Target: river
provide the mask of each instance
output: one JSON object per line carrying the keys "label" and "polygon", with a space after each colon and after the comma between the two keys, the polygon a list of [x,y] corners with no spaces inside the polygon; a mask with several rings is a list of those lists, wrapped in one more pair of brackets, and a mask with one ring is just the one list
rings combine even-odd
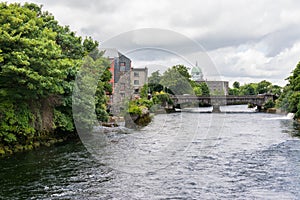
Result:
{"label": "river", "polygon": [[200,113],[196,110],[178,113],[156,115],[150,125],[140,130],[133,131],[129,134],[113,132],[105,134],[105,143],[98,141],[100,145],[91,147],[84,142],[72,142],[18,154],[5,158],[0,159],[0,199],[165,199],[300,199],[300,152],[299,127],[297,123],[285,116],[281,115],[262,113],[253,113],[244,106],[231,106],[222,109],[229,111],[245,111],[245,112],[213,114],[209,113]]}

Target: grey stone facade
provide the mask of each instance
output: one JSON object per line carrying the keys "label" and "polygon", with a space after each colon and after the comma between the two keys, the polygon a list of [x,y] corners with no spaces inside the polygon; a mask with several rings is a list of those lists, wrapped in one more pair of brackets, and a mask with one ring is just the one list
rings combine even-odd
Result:
{"label": "grey stone facade", "polygon": [[110,109],[112,114],[117,115],[121,113],[122,111],[126,109],[126,106],[128,101],[132,97],[133,91],[131,87],[131,75],[130,77],[131,69],[131,60],[127,57],[121,53],[116,50],[118,49],[112,49],[108,48],[110,49],[104,49],[105,52],[103,56],[108,58],[110,60],[112,64],[111,68],[114,68],[111,71],[113,79],[113,80],[110,81],[113,82],[113,92],[111,96],[110,97],[110,103],[111,107]]}
{"label": "grey stone facade", "polygon": [[119,52],[118,51],[118,56],[115,61],[114,76],[114,82],[117,83],[119,82],[119,80],[121,77],[122,76],[128,72],[131,71],[131,60],[124,55]]}
{"label": "grey stone facade", "polygon": [[229,89],[229,82],[227,81],[196,81],[200,83],[203,82],[205,82],[207,85],[210,91],[210,95],[228,95]]}

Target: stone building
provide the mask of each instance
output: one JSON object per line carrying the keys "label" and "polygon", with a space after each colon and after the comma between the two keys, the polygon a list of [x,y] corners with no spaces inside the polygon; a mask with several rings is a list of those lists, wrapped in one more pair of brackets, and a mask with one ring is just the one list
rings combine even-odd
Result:
{"label": "stone building", "polygon": [[229,85],[228,81],[212,81],[204,80],[202,70],[201,72],[200,66],[199,68],[196,62],[196,65],[192,68],[191,72],[191,76],[192,80],[193,80],[199,83],[204,82],[206,83],[210,91],[210,94],[213,95],[228,95],[229,89]]}
{"label": "stone building", "polygon": [[229,85],[228,81],[204,81],[207,85],[210,91],[210,95],[228,95],[229,89]]}
{"label": "stone building", "polygon": [[131,60],[127,57],[113,48],[106,48],[108,49],[104,49],[104,53],[103,57],[105,57],[109,59],[111,64],[110,71],[112,74],[112,80],[111,78],[110,83],[112,86],[113,90],[112,95],[109,96],[110,99],[109,102],[110,109],[113,114],[117,114],[121,112],[121,111],[125,109],[126,101],[127,101],[131,98],[133,91],[132,93],[131,84],[131,75],[130,77],[131,69]]}

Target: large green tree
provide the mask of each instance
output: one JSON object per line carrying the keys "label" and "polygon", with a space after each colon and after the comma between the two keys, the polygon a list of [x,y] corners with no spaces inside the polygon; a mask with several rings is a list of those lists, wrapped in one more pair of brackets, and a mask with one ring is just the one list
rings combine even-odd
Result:
{"label": "large green tree", "polygon": [[238,94],[243,95],[255,95],[256,93],[256,84],[250,83],[251,84],[246,84],[240,87],[240,93]]}
{"label": "large green tree", "polygon": [[[72,101],[71,98],[75,77],[77,72],[83,63],[83,58],[90,53],[90,57],[97,61],[93,56],[99,57],[99,53],[92,54],[99,44],[90,38],[83,39],[79,37],[67,27],[60,26],[51,14],[47,12],[43,12],[41,6],[26,3],[25,5],[15,4],[0,3],[0,115],[0,143],[11,144],[15,142],[24,143],[30,143],[33,139],[41,134],[46,135],[55,131],[61,131],[74,132],[74,127],[71,106]],[[110,90],[105,84],[100,84],[98,98],[96,103],[97,105],[99,118],[105,118],[105,113],[100,114],[105,108],[103,90]],[[106,81],[109,77],[107,66],[103,68],[107,71],[102,74],[102,81]]]}
{"label": "large green tree", "polygon": [[151,75],[148,79],[148,83],[151,84],[159,84],[160,80],[161,80],[161,76],[159,72],[159,70],[156,71],[152,73],[151,74]]}
{"label": "large green tree", "polygon": [[160,84],[161,78],[161,73],[160,75],[159,70],[158,70],[154,72],[153,72],[149,78],[148,77],[148,82],[147,86],[144,86],[148,88],[144,88],[142,97],[143,96],[147,96],[149,91],[151,93],[155,92],[159,92],[163,90],[164,89],[162,85]]}
{"label": "large green tree", "polygon": [[269,93],[271,89],[272,85],[272,83],[268,81],[264,80],[262,81],[257,84],[256,91],[257,94],[262,94]]}
{"label": "large green tree", "polygon": [[161,78],[160,83],[162,85],[169,90],[167,91],[177,95],[188,94],[193,94],[193,90],[191,85],[190,82],[190,76],[186,67],[182,65],[177,65],[170,68],[164,72]]}
{"label": "large green tree", "polygon": [[296,67],[293,71],[291,76],[286,79],[290,82],[283,88],[283,92],[282,93],[277,101],[277,106],[286,111],[295,113],[295,117],[298,118],[300,118],[300,62],[299,62]]}

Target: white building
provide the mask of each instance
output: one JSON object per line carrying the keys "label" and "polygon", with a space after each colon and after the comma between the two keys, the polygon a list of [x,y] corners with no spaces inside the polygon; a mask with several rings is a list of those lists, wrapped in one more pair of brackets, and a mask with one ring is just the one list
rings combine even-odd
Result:
{"label": "white building", "polygon": [[135,94],[138,94],[143,86],[148,83],[148,68],[146,67],[144,68],[132,68],[131,71],[131,78],[130,76],[131,81],[131,85],[133,89]]}

